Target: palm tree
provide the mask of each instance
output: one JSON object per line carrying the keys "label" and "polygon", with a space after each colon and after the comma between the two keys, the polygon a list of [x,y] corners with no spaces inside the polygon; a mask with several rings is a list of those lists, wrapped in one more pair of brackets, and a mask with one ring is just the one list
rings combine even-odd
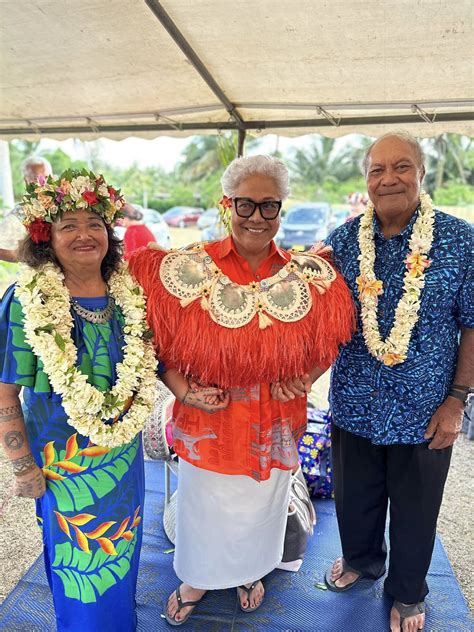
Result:
{"label": "palm tree", "polygon": [[451,180],[463,185],[474,183],[474,152],[473,139],[468,137],[455,134],[442,134],[431,139],[427,139],[422,143],[426,156],[427,168],[426,187],[432,192],[445,185]]}
{"label": "palm tree", "polygon": [[290,161],[290,165],[296,180],[303,184],[316,185],[321,189],[327,181],[344,181],[361,174],[360,165],[365,150],[371,141],[366,138],[361,138],[357,144],[350,143],[339,149],[336,144],[336,139],[321,137],[315,137],[309,147],[297,150]]}
{"label": "palm tree", "polygon": [[[208,177],[216,172],[221,173],[224,168],[237,156],[237,132],[223,134],[202,136],[195,136],[183,151],[183,158],[178,167],[179,174],[185,181],[192,182],[198,181]],[[246,142],[246,147],[254,147],[259,141],[259,139],[248,138]]]}

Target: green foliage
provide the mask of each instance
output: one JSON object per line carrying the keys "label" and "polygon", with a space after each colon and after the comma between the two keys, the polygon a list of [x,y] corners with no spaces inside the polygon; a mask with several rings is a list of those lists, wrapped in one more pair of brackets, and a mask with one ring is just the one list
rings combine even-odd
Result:
{"label": "green foliage", "polygon": [[89,377],[89,382],[102,391],[108,390],[112,381],[112,373],[110,360],[107,345],[111,332],[109,324],[104,325],[85,322],[83,329],[84,342],[86,347],[87,353],[82,354],[81,367],[81,372]]}
{"label": "green foliage", "polygon": [[[136,456],[139,445],[139,440],[137,436],[133,441],[128,444],[110,450],[102,456],[91,456],[75,457],[75,462],[88,469],[77,474],[68,474],[64,480],[48,480],[48,487],[55,497],[59,511],[63,512],[80,510],[92,504],[96,498],[101,498],[107,495],[120,481],[127,472]],[[59,456],[59,460],[63,460],[67,451],[63,450]]]}
{"label": "green foliage", "polygon": [[433,196],[438,188],[450,187],[452,182],[456,182],[462,185],[474,185],[474,139],[456,134],[442,134],[436,137],[425,140],[421,142],[426,158],[427,173],[425,179],[425,187]]}
{"label": "green foliage", "polygon": [[310,146],[303,149],[299,149],[295,151],[289,162],[291,170],[297,183],[312,187],[317,193],[319,188],[324,190],[327,184],[333,182],[342,182],[361,175],[360,165],[365,149],[370,143],[369,139],[361,138],[358,144],[352,143],[339,149],[336,139],[315,136]]}
{"label": "green foliage", "polygon": [[15,199],[18,200],[22,197],[25,191],[25,185],[21,166],[24,160],[28,157],[35,154],[40,141],[32,141],[17,140],[9,142],[10,158],[14,195]]}
{"label": "green foliage", "polygon": [[58,147],[57,149],[48,151],[41,152],[41,155],[51,163],[53,174],[58,175],[62,174],[65,170],[75,170],[80,171],[85,170],[89,171],[88,166],[84,161],[78,160],[72,160],[70,156]]}
{"label": "green foliage", "polygon": [[[145,197],[149,207],[162,213],[174,206],[216,206],[221,196],[220,178],[224,169],[237,154],[237,133],[230,132],[219,134],[193,137],[184,150],[180,161],[171,173],[156,167],[139,168],[136,163],[125,169],[113,167],[101,161],[99,156],[100,144],[94,144],[95,156],[89,155],[95,171],[102,174],[111,185],[120,189],[129,202],[143,204]],[[367,137],[356,136],[347,143],[314,135],[312,143],[307,147],[279,156],[288,163],[292,174],[292,191],[296,198],[309,201],[324,200],[336,204],[343,203],[350,192],[367,190],[359,169],[364,151],[371,141]],[[444,134],[435,138],[422,141],[427,158],[427,173],[424,186],[440,204],[469,204],[472,197],[472,187],[474,183],[474,143],[472,139],[454,134]],[[84,168],[84,162],[72,161],[63,150],[42,151],[37,142],[13,141],[10,146],[15,195],[18,200],[25,190],[20,167],[22,161],[28,156],[38,152],[51,162],[55,173],[59,173],[67,168]],[[247,151],[261,141],[247,137],[245,146]]]}
{"label": "green foliage", "polygon": [[474,189],[472,186],[460,184],[456,182],[451,181],[446,183],[443,187],[436,189],[434,193],[434,202],[440,206],[455,206],[474,205]]}
{"label": "green foliage", "polygon": [[[299,182],[292,187],[292,197],[300,201],[326,201],[334,205],[347,203],[347,198],[351,193],[359,191],[363,192],[367,189],[364,177],[360,175],[351,178],[343,182],[328,180],[321,186]],[[289,208],[288,203],[284,207]]]}
{"label": "green foliage", "polygon": [[124,539],[120,541],[116,547],[117,555],[108,555],[100,548],[91,554],[84,552],[69,542],[55,545],[55,554],[53,564],[53,571],[61,578],[66,596],[70,598],[79,600],[83,603],[93,603],[97,601],[97,595],[101,596],[118,581],[124,578],[131,568],[131,560],[135,550],[137,539],[136,534],[133,539],[129,542]]}

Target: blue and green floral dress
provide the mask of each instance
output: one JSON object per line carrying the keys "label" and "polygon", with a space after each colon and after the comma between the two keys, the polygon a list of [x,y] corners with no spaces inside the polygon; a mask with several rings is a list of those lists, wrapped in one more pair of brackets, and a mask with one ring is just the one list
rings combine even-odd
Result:
{"label": "blue and green floral dress", "polygon": [[[11,286],[5,294],[0,305],[0,382],[23,386],[24,414],[30,447],[38,466],[42,468],[46,478],[47,492],[37,503],[38,522],[42,526],[46,572],[53,597],[58,631],[102,632],[108,630],[115,632],[128,632],[136,629],[135,595],[142,535],[142,522],[144,494],[144,474],[143,455],[140,434],[128,444],[112,449],[96,446],[69,425],[59,396],[52,391],[41,362],[24,339],[22,308]],[[74,324],[72,335],[78,351],[78,365],[91,383],[101,390],[110,389],[116,379],[115,366],[122,358],[123,336],[123,317],[117,306],[110,321],[104,324],[92,324],[73,312]],[[108,298],[98,298],[76,298],[80,305],[90,310],[104,309]]]}

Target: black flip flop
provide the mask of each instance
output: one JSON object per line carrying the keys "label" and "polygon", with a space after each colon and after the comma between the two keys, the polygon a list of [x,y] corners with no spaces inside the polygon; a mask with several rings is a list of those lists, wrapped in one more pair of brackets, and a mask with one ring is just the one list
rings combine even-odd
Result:
{"label": "black flip flop", "polygon": [[[185,623],[189,617],[194,611],[196,605],[201,601],[204,596],[200,599],[195,601],[189,601],[183,602],[180,592],[180,588],[179,585],[175,592],[178,603],[178,608],[176,612],[173,617],[169,617],[167,610],[169,605],[166,605],[164,613],[165,618],[168,623],[173,626],[179,626]],[[188,612],[184,618],[180,620],[176,620],[176,615],[184,608],[190,606],[194,607]]]}
{"label": "black flip flop", "polygon": [[263,597],[259,604],[253,607],[249,606],[245,608],[241,605],[240,596],[238,589],[244,590],[247,594],[247,599],[250,604],[250,597],[253,591],[261,580],[257,580],[251,584],[248,588],[244,585],[239,586],[237,590],[237,597],[240,608],[244,612],[252,612],[259,608],[263,602]]}
{"label": "black flip flop", "polygon": [[[332,567],[334,564],[326,571],[325,578],[325,582],[328,589],[335,592],[343,592],[348,590],[354,586],[362,577],[362,573],[351,567],[345,562],[344,558],[342,558],[342,573],[334,582],[331,578]],[[335,582],[347,572],[358,573],[358,577],[354,580],[345,586],[341,587],[337,586]]]}

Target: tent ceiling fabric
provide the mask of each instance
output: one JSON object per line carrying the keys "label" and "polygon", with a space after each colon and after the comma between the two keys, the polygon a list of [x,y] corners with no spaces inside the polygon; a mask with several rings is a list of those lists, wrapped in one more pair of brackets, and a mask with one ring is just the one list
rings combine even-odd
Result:
{"label": "tent ceiling fabric", "polygon": [[[275,132],[291,137],[314,131],[332,137],[357,132],[374,136],[397,127],[405,127],[418,136],[431,136],[448,131],[473,135],[474,127],[473,0],[383,0],[367,3],[354,0],[139,0],[2,0],[0,34],[1,91],[0,139],[49,137],[59,139],[71,137],[124,139],[129,136],[152,138],[161,135],[182,136],[240,127],[257,134]],[[201,72],[193,65],[192,51],[202,63]]]}

